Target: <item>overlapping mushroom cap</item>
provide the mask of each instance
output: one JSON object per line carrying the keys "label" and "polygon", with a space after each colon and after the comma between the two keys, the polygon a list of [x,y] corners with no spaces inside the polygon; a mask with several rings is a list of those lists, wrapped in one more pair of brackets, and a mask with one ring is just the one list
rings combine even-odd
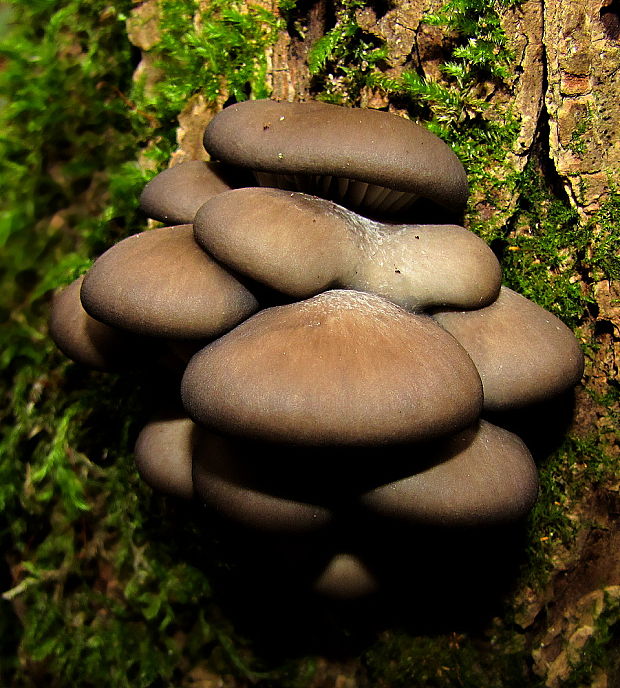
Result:
{"label": "overlapping mushroom cap", "polygon": [[444,142],[426,129],[397,115],[370,109],[353,109],[320,102],[297,103],[257,100],[235,104],[221,111],[209,124],[204,135],[204,146],[213,158],[253,170],[262,186],[296,189],[336,200],[344,205],[388,213],[400,211],[421,196],[454,211],[462,210],[467,200],[467,182],[465,172],[458,158]]}
{"label": "overlapping mushroom cap", "polygon": [[72,360],[97,370],[116,370],[126,368],[134,364],[139,357],[144,358],[140,339],[127,332],[107,325],[93,318],[84,310],[80,298],[80,291],[85,277],[81,276],[55,294],[50,314],[49,331],[51,337],[62,352]]}
{"label": "overlapping mushroom cap", "polygon": [[498,298],[486,307],[469,311],[443,311],[434,313],[433,318],[457,339],[469,353],[481,376],[484,390],[484,408],[490,411],[500,411],[518,408],[550,399],[575,386],[583,374],[584,360],[583,353],[572,331],[555,316],[518,293],[506,287],[502,287]]}
{"label": "overlapping mushroom cap", "polygon": [[140,334],[175,339],[206,339],[219,335],[256,311],[259,306],[256,297],[232,275],[210,258],[194,241],[191,224],[151,230],[131,236],[115,245],[101,256],[86,275],[81,290],[81,300],[87,312],[95,318],[107,324]]}
{"label": "overlapping mushroom cap", "polygon": [[192,222],[197,211],[209,198],[235,187],[243,180],[228,167],[218,162],[189,161],[178,164],[159,173],[145,186],[140,197],[140,208],[150,217],[163,222],[168,225],[180,225]]}
{"label": "overlapping mushroom cap", "polygon": [[199,423],[225,433],[268,440],[305,444],[376,444],[424,439],[464,428],[478,417],[482,402],[481,384],[474,364],[456,340],[426,316],[411,314],[379,297],[349,290],[332,290],[302,302],[263,310],[192,357],[182,381],[182,400],[188,412]]}
{"label": "overlapping mushroom cap", "polygon": [[421,457],[412,457],[411,464],[418,464],[421,469],[370,490],[360,497],[361,502],[373,512],[405,522],[460,526],[485,525],[514,521],[526,515],[534,505],[538,492],[538,475],[531,454],[523,442],[515,434],[482,420],[481,422],[438,442],[409,448],[411,453],[422,453]]}
{"label": "overlapping mushroom cap", "polygon": [[389,225],[370,220],[327,200],[301,193],[261,188],[243,188],[220,194],[204,204],[195,216],[194,229],[196,241],[220,262],[236,271],[296,298],[306,298],[330,288],[344,288],[374,293],[410,310],[419,310],[439,306],[474,308],[489,304],[498,296],[501,280],[501,270],[496,257],[484,241],[464,228],[451,225]]}

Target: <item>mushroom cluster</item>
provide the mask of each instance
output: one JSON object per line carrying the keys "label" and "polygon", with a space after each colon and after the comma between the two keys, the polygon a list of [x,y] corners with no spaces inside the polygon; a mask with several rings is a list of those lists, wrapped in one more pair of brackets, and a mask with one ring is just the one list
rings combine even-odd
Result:
{"label": "mushroom cluster", "polygon": [[519,436],[489,420],[558,397],[580,381],[584,361],[574,334],[552,314],[501,284],[501,270],[495,255],[477,235],[445,220],[460,216],[467,199],[466,175],[453,151],[429,131],[398,115],[313,102],[293,103],[264,100],[234,104],[218,114],[205,130],[204,145],[214,162],[188,161],[160,173],[144,188],[140,205],[149,217],[168,225],[131,236],[106,251],[87,273],[54,297],[50,327],[52,338],[69,358],[97,369],[169,365],[178,375],[178,408],[163,409],[139,434],[135,451],[138,472],[155,490],[200,501],[221,518],[257,538],[259,533],[316,538],[322,555],[306,566],[305,586],[325,595],[348,598],[368,594],[386,581],[356,549],[359,524],[373,521],[399,527],[473,529],[517,522],[533,508],[539,484],[532,455]]}

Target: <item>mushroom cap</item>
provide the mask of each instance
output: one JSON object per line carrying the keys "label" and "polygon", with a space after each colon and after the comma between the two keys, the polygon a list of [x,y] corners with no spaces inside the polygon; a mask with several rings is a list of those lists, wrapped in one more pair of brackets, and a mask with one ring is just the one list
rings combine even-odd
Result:
{"label": "mushroom cap", "polygon": [[332,558],[313,584],[313,591],[324,597],[343,600],[350,600],[364,597],[377,591],[379,586],[377,580],[362,560],[350,553],[339,553]]}
{"label": "mushroom cap", "polygon": [[192,476],[192,458],[199,428],[188,417],[181,415],[165,415],[149,422],[139,433],[134,449],[136,468],[145,482],[157,491],[190,500],[194,495]]}
{"label": "mushroom cap", "polygon": [[533,459],[525,444],[513,433],[484,421],[451,437],[434,442],[410,447],[412,454],[424,454],[405,461],[409,466],[426,462],[426,467],[411,475],[391,481],[368,491],[360,497],[361,503],[375,513],[402,521],[418,524],[454,526],[477,526],[504,523],[516,520],[526,515],[534,505],[538,492],[538,475]]}
{"label": "mushroom cap", "polygon": [[433,314],[432,318],[457,339],[467,351],[474,362],[481,376],[484,392],[484,408],[489,411],[501,411],[518,408],[547,400],[569,389],[578,383],[583,373],[584,361],[583,353],[572,331],[555,316],[520,294],[502,286],[498,299],[487,307],[471,311],[441,311]]}
{"label": "mushroom cap", "polygon": [[140,334],[173,339],[206,339],[214,337],[229,329],[258,309],[258,302],[252,293],[194,243],[192,225],[184,225],[150,230],[124,239],[104,253],[94,264],[84,279],[81,291],[82,305],[91,316],[107,324]]}
{"label": "mushroom cap", "polygon": [[330,201],[301,193],[265,188],[244,188],[223,193],[205,203],[194,218],[195,240],[219,261],[236,271],[291,296],[305,298],[330,288],[347,288],[374,293],[411,310],[442,306],[473,308],[491,303],[498,295],[501,283],[501,269],[496,257],[484,241],[468,230],[454,225],[387,225],[367,219]]}
{"label": "mushroom cap", "polygon": [[[135,364],[140,347],[138,338],[124,331],[109,326],[91,317],[84,309],[80,300],[80,290],[84,279],[83,275],[54,295],[50,314],[49,331],[51,338],[63,353],[74,361],[98,370],[118,370]],[[144,359],[144,352],[140,357]]]}
{"label": "mushroom cap", "polygon": [[332,290],[302,302],[265,309],[200,351],[191,359],[182,381],[182,401],[192,419],[221,433],[296,444],[374,445],[418,440],[457,431],[477,420],[482,400],[481,384],[475,367],[459,344],[427,316],[411,314],[379,297],[349,290]]}
{"label": "mushroom cap", "polygon": [[[232,105],[220,112],[207,126],[204,136],[204,147],[214,158],[263,173],[282,175],[326,176],[344,180],[351,180],[427,198],[452,210],[462,210],[467,200],[467,184],[465,172],[457,157],[443,141],[424,128],[402,117],[389,113],[370,109],[348,108],[316,101],[300,103],[255,100]],[[366,205],[370,198],[363,198],[365,192],[375,196],[375,190],[358,189],[346,198],[356,204]],[[317,182],[326,191],[324,181]]]}
{"label": "mushroom cap", "polygon": [[[268,446],[231,440],[202,430],[193,465],[193,477],[196,493],[206,503],[231,520],[256,530],[285,533],[302,533],[322,528],[331,521],[331,513],[325,505],[319,503],[291,468],[289,452],[288,463],[270,461],[271,457],[263,455],[270,450]],[[259,453],[263,454],[258,462],[255,457]]]}
{"label": "mushroom cap", "polygon": [[178,164],[159,173],[145,185],[140,198],[140,206],[147,216],[170,225],[191,223],[197,211],[203,203],[213,196],[233,188],[233,176],[230,168],[218,162],[188,161]]}
{"label": "mushroom cap", "polygon": [[348,224],[347,210],[330,202],[310,195],[270,188],[245,188],[228,192],[204,204],[197,213],[194,223],[194,233],[197,243],[220,262],[238,272],[295,298],[307,298],[338,284],[343,273],[350,273],[357,262],[356,251]]}

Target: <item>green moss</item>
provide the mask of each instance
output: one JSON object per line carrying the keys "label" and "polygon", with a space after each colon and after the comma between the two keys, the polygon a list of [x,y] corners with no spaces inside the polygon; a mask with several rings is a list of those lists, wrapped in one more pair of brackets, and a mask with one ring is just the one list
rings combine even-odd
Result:
{"label": "green moss", "polygon": [[339,104],[359,104],[362,89],[370,84],[374,71],[379,63],[387,57],[387,50],[378,38],[362,30],[357,21],[356,12],[366,6],[365,0],[343,0],[335,5],[335,26],[314,44],[308,55],[308,65],[318,99]]}
{"label": "green moss", "polygon": [[[266,95],[264,53],[277,25],[275,18],[257,7],[246,13],[232,3],[211,3],[199,31],[192,23],[193,2],[161,2],[164,40],[152,51],[168,73],[150,94],[133,82],[134,52],[127,40],[124,20],[134,5],[128,1],[22,0],[12,3],[16,24],[4,39],[0,53],[6,62],[0,72],[0,171],[5,202],[0,213],[2,313],[8,321],[0,330],[1,405],[0,410],[0,507],[3,513],[0,547],[12,566],[12,579],[0,569],[4,598],[0,608],[0,628],[11,628],[1,646],[0,675],[2,685],[29,685],[29,676],[48,685],[102,685],[125,686],[178,685],[183,674],[219,649],[229,672],[254,678],[252,671],[240,659],[230,629],[222,619],[215,623],[207,571],[191,561],[216,565],[209,535],[188,524],[199,522],[197,513],[179,517],[177,505],[153,496],[135,474],[130,455],[137,431],[149,412],[153,395],[149,382],[136,373],[122,378],[88,371],[66,361],[47,337],[46,320],[51,290],[76,278],[109,243],[145,227],[137,209],[138,195],[149,176],[136,165],[137,153],[149,143],[148,154],[159,168],[174,148],[176,118],[189,95],[202,89],[210,99],[226,94],[239,98]],[[23,624],[17,623],[9,603],[20,603]]]}
{"label": "green moss", "polygon": [[578,658],[572,663],[570,676],[561,683],[561,688],[582,688],[582,686],[592,685],[597,673],[603,672],[609,680],[608,670],[617,675],[619,655],[617,641],[620,619],[620,599],[616,593],[607,591],[604,595],[602,611],[595,615],[594,625],[592,634],[577,654]]}
{"label": "green moss", "polygon": [[435,688],[520,688],[525,685],[535,688],[543,682],[532,682],[527,669],[527,657],[523,641],[514,645],[494,646],[494,651],[490,653],[490,642],[497,643],[497,638],[480,641],[458,633],[435,636],[412,636],[402,633],[390,633],[385,635],[366,655],[366,660],[373,685],[394,688],[410,688],[414,687]]}

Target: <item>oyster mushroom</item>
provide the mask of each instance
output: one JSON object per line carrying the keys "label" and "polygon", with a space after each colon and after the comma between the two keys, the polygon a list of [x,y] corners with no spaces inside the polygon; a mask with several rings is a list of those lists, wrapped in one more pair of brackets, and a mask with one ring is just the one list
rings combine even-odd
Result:
{"label": "oyster mushroom", "polygon": [[517,435],[485,421],[481,422],[448,438],[425,444],[412,446],[405,451],[413,455],[405,461],[411,466],[416,466],[416,473],[393,479],[364,493],[359,501],[373,513],[408,523],[449,526],[483,526],[511,522],[523,517],[530,511],[536,500],[538,492],[538,480],[537,471],[529,450]]}
{"label": "oyster mushroom", "polygon": [[583,375],[584,357],[579,344],[572,331],[555,316],[520,294],[503,286],[496,301],[481,309],[469,311],[440,311],[433,314],[432,318],[459,341],[473,360],[481,376],[484,392],[484,409],[490,411],[505,411],[548,400],[575,386]]}
{"label": "oyster mushroom", "polygon": [[49,324],[49,332],[52,339],[61,351],[68,357],[74,361],[94,369],[103,370],[118,370],[134,365],[139,358],[144,359],[144,352],[139,338],[129,333],[105,324],[91,317],[84,309],[80,300],[80,290],[85,276],[81,276],[55,294],[52,303]]}
{"label": "oyster mushroom", "polygon": [[209,257],[194,241],[191,224],[150,230],[130,237],[115,245],[98,258],[85,277],[81,290],[81,300],[86,311],[93,317],[109,325],[140,334],[163,338],[184,340],[209,339],[221,334],[258,310],[258,302],[254,295],[233,276]]}
{"label": "oyster mushroom", "polygon": [[383,213],[396,213],[408,207],[421,197],[454,211],[461,211],[466,203],[467,183],[465,172],[457,157],[443,141],[424,128],[398,115],[370,109],[355,109],[319,102],[296,103],[256,100],[232,105],[217,114],[205,129],[204,146],[214,159],[253,170],[261,185],[298,190],[333,199],[343,205]]}
{"label": "oyster mushroom", "polygon": [[443,435],[465,427],[477,419],[482,403],[481,385],[476,368],[461,346],[429,317],[410,313],[379,297],[355,291],[332,290],[302,302],[265,309],[197,353],[191,360],[182,379],[182,400],[187,412],[197,422],[222,433],[265,440],[314,445],[339,444],[368,445],[412,441]]}
{"label": "oyster mushroom", "polygon": [[177,413],[162,414],[147,423],[138,435],[134,450],[136,468],[145,482],[157,491],[190,500],[194,495],[192,476],[192,460],[199,430],[195,424],[185,416]]}
{"label": "oyster mushroom", "polygon": [[314,592],[324,597],[343,600],[350,600],[364,597],[376,592],[379,587],[378,580],[365,563],[355,555],[348,553],[338,553],[329,561],[323,570],[313,583],[312,588]]}
{"label": "oyster mushroom", "polygon": [[333,515],[314,490],[291,465],[291,450],[286,451],[286,463],[280,459],[284,448],[263,445],[230,439],[202,430],[193,461],[193,477],[196,493],[202,500],[227,518],[255,530],[286,533],[304,533],[322,528],[331,521]]}
{"label": "oyster mushroom", "polygon": [[221,163],[197,161],[189,161],[180,163],[157,174],[144,188],[140,197],[140,206],[147,216],[170,225],[179,225],[193,222],[195,214],[202,204],[213,196],[243,184],[246,179],[240,179],[240,175]]}
{"label": "oyster mushroom", "polygon": [[233,270],[295,298],[306,298],[330,288],[344,288],[375,293],[407,309],[420,310],[435,306],[475,308],[489,304],[498,296],[501,282],[501,270],[495,255],[483,240],[464,228],[451,225],[387,225],[365,218],[330,201],[305,194],[265,188],[245,188],[222,193],[205,203],[194,218],[195,240],[219,261]]}

